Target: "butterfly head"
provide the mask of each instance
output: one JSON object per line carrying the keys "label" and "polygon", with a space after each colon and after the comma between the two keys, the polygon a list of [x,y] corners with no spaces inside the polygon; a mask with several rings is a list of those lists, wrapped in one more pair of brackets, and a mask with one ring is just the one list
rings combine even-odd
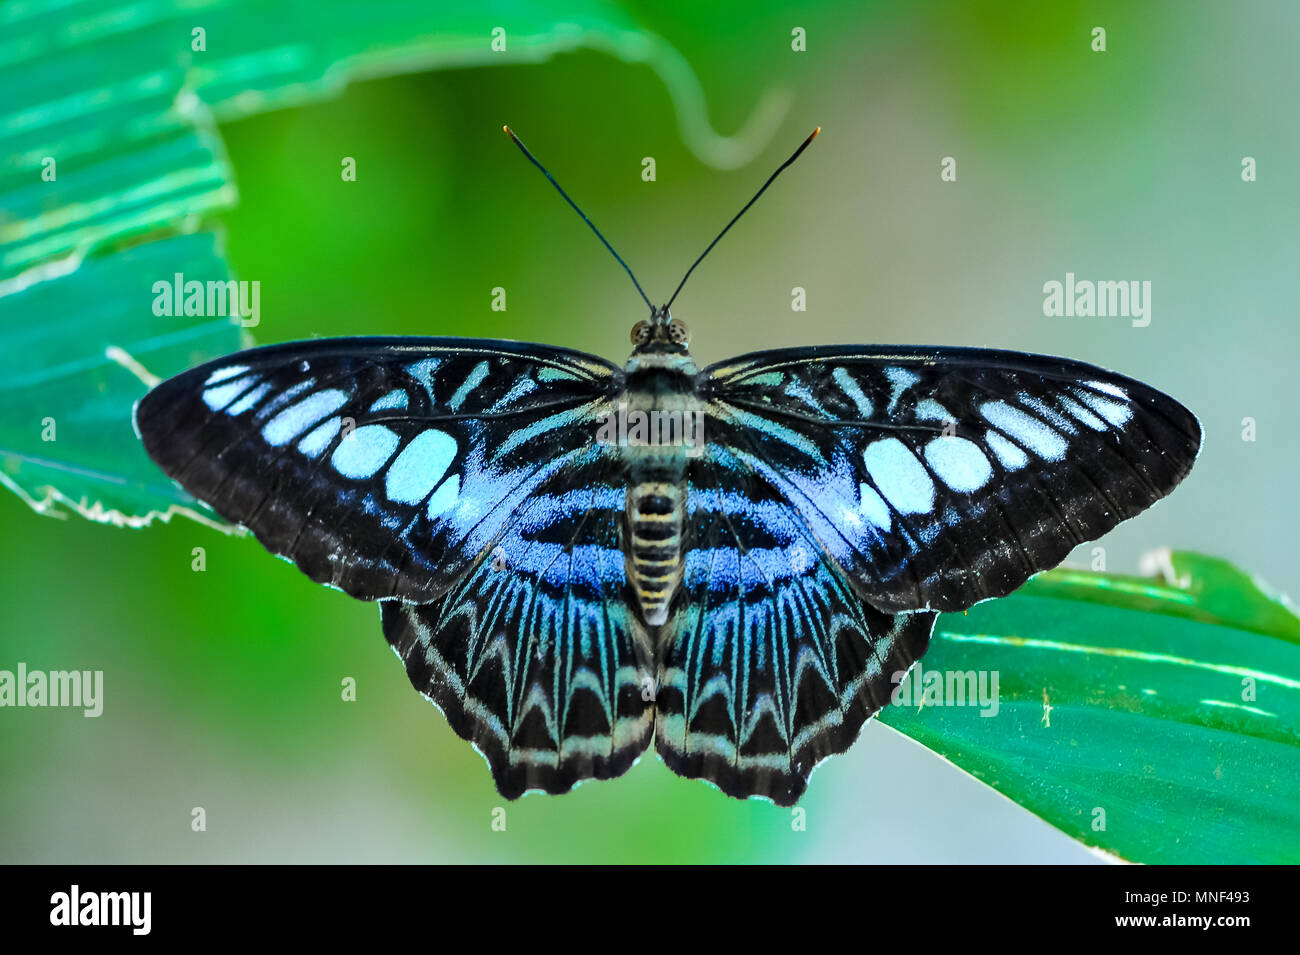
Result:
{"label": "butterfly head", "polygon": [[634,346],[634,354],[647,352],[685,354],[688,350],[690,334],[686,324],[677,319],[673,318],[666,305],[653,309],[650,319],[638,322],[631,330],[631,340]]}

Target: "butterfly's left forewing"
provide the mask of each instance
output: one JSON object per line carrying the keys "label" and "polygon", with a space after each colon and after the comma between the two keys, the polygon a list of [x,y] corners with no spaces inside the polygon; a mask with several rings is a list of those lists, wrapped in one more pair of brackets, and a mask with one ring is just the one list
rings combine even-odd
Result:
{"label": "butterfly's left forewing", "polygon": [[255,349],[209,363],[161,383],[139,402],[135,419],[146,450],[166,473],[228,520],[248,526],[269,550],[293,560],[308,576],[363,599],[397,598],[421,603],[439,598],[492,547],[508,516],[590,444],[596,421],[607,413],[609,400],[620,388],[621,371],[601,360],[575,352],[519,343],[449,339],[379,339],[318,340]]}

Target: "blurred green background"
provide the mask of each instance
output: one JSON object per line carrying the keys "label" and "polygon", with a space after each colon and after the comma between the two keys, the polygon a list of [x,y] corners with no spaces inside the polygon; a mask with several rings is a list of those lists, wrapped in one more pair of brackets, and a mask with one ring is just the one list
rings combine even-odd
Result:
{"label": "blurred green background", "polygon": [[[449,69],[356,82],[335,98],[221,125],[241,199],[220,221],[236,276],[261,281],[259,343],[348,334],[466,335],[537,340],[623,359],[643,307],[623,272],[500,132],[509,123],[606,234],[656,301],[666,298],[691,260],[814,125],[824,134],[699,269],[675,306],[701,363],[757,348],[832,342],[949,343],[1057,353],[1105,365],[1169,391],[1200,415],[1207,437],[1196,471],[1174,496],[1103,540],[1110,571],[1135,572],[1141,552],[1165,545],[1215,552],[1294,594],[1300,575],[1290,500],[1300,462],[1289,398],[1296,353],[1297,187],[1300,6],[1279,3],[1005,3],[625,4],[632,19],[671,42],[696,71],[716,130],[737,130],[768,92],[787,91],[790,105],[775,137],[740,169],[711,168],[682,141],[673,102],[653,69],[587,49],[534,64]],[[506,832],[491,828],[497,797],[484,763],[414,691],[380,635],[376,609],[315,585],[256,545],[180,519],[135,531],[38,516],[11,494],[0,498],[0,667],[103,669],[106,703],[99,720],[69,709],[0,712],[0,861],[643,861],[1092,862],[1086,849],[916,745],[873,722],[853,750],[818,769],[805,800],[807,831],[795,831],[789,810],[735,801],[670,773],[651,753],[621,780],[506,804]],[[1082,278],[1152,282],[1152,324],[1141,329],[1120,318],[1044,318],[1042,285],[1070,271]],[[357,182],[340,180],[341,157],[357,158]],[[1258,160],[1258,182],[1241,181],[1242,157]],[[807,289],[807,312],[791,312],[792,287]],[[944,156],[957,159],[957,182],[939,180]],[[207,832],[191,832],[191,808],[206,809]],[[1107,52],[1092,52],[1092,27],[1107,29]],[[807,52],[791,51],[791,28],[807,30]],[[357,702],[340,701],[343,678],[357,679]],[[507,311],[490,310],[495,286],[507,289]],[[196,546],[207,548],[206,572],[190,570]],[[655,157],[657,181],[642,181],[642,158]],[[1257,441],[1241,440],[1245,417],[1256,419]]]}

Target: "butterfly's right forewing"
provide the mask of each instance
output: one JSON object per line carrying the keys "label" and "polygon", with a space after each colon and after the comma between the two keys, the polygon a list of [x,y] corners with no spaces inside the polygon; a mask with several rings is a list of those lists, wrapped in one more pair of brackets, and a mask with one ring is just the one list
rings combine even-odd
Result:
{"label": "butterfly's right forewing", "polygon": [[709,438],[733,448],[740,460],[780,490],[865,599],[881,611],[956,610],[1011,592],[1036,572],[1055,566],[1079,543],[1095,539],[1165,496],[1189,473],[1202,435],[1196,418],[1178,402],[1150,386],[1081,362],[1012,352],[974,349],[846,346],[796,349],[744,356],[706,369],[700,379],[709,402]]}

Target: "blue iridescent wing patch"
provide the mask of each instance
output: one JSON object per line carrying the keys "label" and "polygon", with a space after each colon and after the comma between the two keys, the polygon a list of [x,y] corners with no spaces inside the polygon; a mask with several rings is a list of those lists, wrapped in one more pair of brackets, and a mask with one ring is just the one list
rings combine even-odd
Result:
{"label": "blue iridescent wing patch", "polygon": [[964,609],[981,600],[1010,593],[1037,572],[1055,566],[1079,543],[1095,539],[1165,496],[1188,474],[1200,448],[1201,430],[1197,419],[1177,401],[1144,384],[1081,362],[995,350],[885,347],[811,347],[758,353],[712,366],[703,372],[701,390],[710,402],[709,434],[784,494],[863,599],[884,612]]}
{"label": "blue iridescent wing patch", "polygon": [[149,456],[169,475],[228,520],[248,527],[270,551],[294,561],[309,577],[360,598],[424,602],[440,598],[490,550],[510,513],[587,446],[610,395],[618,392],[621,370],[596,358],[560,349],[489,340],[326,339],[258,348],[200,366],[160,384],[138,403],[135,422]]}

